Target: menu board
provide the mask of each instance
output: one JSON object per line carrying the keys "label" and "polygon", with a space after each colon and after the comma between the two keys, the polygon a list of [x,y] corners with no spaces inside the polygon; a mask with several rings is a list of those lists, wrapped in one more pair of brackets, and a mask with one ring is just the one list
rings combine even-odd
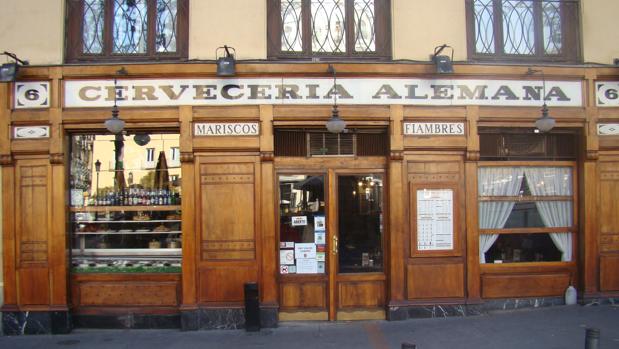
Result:
{"label": "menu board", "polygon": [[449,189],[419,189],[417,192],[417,250],[421,251],[442,250],[449,250],[453,249],[454,232],[453,231],[453,190]]}

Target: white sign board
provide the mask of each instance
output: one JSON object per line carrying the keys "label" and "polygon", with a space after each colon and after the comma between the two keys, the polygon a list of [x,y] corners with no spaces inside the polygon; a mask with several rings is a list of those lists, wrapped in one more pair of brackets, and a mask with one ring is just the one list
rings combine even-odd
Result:
{"label": "white sign board", "polygon": [[194,135],[197,136],[259,136],[259,124],[256,122],[252,123],[194,123]]}
{"label": "white sign board", "polygon": [[14,105],[15,109],[40,108],[48,108],[50,104],[49,92],[50,88],[49,82],[40,82],[15,82],[14,95],[15,102]]}
{"label": "white sign board", "polygon": [[120,107],[128,106],[155,107],[189,105],[199,106],[214,105],[255,105],[268,104],[301,105],[314,104],[331,105],[335,94],[340,105],[389,105],[393,104],[450,106],[473,105],[498,106],[524,106],[539,107],[544,99],[549,106],[578,107],[582,105],[581,81],[546,81],[546,96],[542,96],[543,80],[485,80],[463,79],[363,78],[340,78],[334,87],[332,77],[318,78],[281,78],[207,79],[133,79],[119,80],[115,89],[113,80],[65,80],[64,107],[69,108],[96,107],[113,107],[115,96]]}
{"label": "white sign board", "polygon": [[294,216],[292,217],[291,218],[291,225],[294,226],[306,226],[307,224],[307,216]]}
{"label": "white sign board", "polygon": [[421,251],[436,250],[449,250],[453,249],[454,236],[453,229],[453,190],[449,189],[419,189],[417,192],[417,250]]}
{"label": "white sign board", "polygon": [[610,82],[596,82],[596,105],[600,107],[619,107],[619,82],[615,81]]}
{"label": "white sign board", "polygon": [[313,274],[318,273],[318,263],[316,259],[314,258],[309,258],[307,259],[297,259],[296,270],[297,274]]}
{"label": "white sign board", "polygon": [[280,250],[280,264],[283,265],[291,265],[295,264],[294,251],[295,250]]}
{"label": "white sign board", "polygon": [[598,135],[604,136],[609,135],[619,135],[619,124],[615,123],[611,124],[606,123],[604,124],[599,124],[597,125],[597,129]]}
{"label": "white sign board", "polygon": [[426,136],[429,135],[464,135],[464,123],[460,122],[405,122],[403,128],[403,134],[406,135]]}
{"label": "white sign board", "polygon": [[45,138],[49,138],[50,134],[50,130],[49,126],[16,126],[14,128],[13,139],[28,139]]}
{"label": "white sign board", "polygon": [[313,243],[297,243],[296,242],[294,252],[295,250],[295,258],[299,259],[316,258],[316,245]]}

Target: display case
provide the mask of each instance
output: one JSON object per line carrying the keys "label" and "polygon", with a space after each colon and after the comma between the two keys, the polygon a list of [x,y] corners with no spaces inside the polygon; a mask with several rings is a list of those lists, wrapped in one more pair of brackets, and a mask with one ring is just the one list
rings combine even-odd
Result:
{"label": "display case", "polygon": [[72,137],[71,190],[70,225],[72,270],[77,273],[92,272],[108,273],[121,272],[181,272],[182,245],[180,177],[180,164],[177,160],[178,134],[150,134],[145,138],[142,134],[133,137],[108,135],[76,135]]}

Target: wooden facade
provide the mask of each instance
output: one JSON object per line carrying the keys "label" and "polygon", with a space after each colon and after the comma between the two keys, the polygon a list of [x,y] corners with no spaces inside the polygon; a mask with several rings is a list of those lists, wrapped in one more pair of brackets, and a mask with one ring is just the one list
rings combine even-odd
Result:
{"label": "wooden facade", "polygon": [[[65,108],[62,81],[89,79],[112,79],[119,66],[96,66],[24,67],[19,81],[49,81],[50,105],[42,109],[15,109],[13,84],[0,84],[0,162],[2,166],[4,313],[35,312],[64,312],[76,315],[127,314],[189,314],[207,310],[242,309],[244,283],[258,282],[262,309],[282,319],[305,319],[406,318],[407,309],[435,305],[479,305],[492,300],[537,297],[561,297],[572,281],[584,300],[619,296],[619,203],[619,136],[599,136],[597,123],[619,123],[619,107],[599,107],[596,103],[596,81],[619,81],[618,68],[542,67],[547,80],[569,80],[581,83],[583,106],[549,108],[559,127],[574,130],[579,134],[579,153],[575,165],[574,256],[570,262],[543,262],[479,264],[478,171],[481,164],[479,128],[532,128],[540,107],[375,105],[340,105],[340,115],[350,126],[388,129],[390,153],[383,157],[290,158],[274,156],[274,130],[281,127],[322,128],[332,112],[330,106],[273,104],[209,106],[120,107],[121,117],[130,129],[179,131],[182,181],[182,274],[71,274],[68,258],[68,159],[67,136],[75,132],[104,131],[103,123],[109,116],[109,108]],[[325,275],[300,276],[279,275],[277,175],[303,172],[323,174],[326,178],[328,253],[337,230],[336,187],[339,174],[380,173],[385,177],[384,262],[383,273],[339,274],[329,262]],[[447,188],[453,191],[454,245],[449,251],[418,251],[415,191],[420,188]],[[335,64],[339,77],[416,78],[433,77],[433,64]],[[210,64],[125,65],[131,79],[215,78],[215,66]],[[195,122],[259,122],[259,136],[209,138],[193,135]],[[526,80],[527,66],[456,65],[454,78]],[[456,136],[404,136],[404,122],[464,122],[465,134]],[[291,66],[283,63],[261,64],[242,63],[237,66],[238,76],[273,78],[290,75]],[[14,126],[49,125],[50,138],[18,139],[11,137]],[[328,76],[326,63],[294,64],[294,77]],[[180,323],[186,328],[200,328],[183,316]]]}

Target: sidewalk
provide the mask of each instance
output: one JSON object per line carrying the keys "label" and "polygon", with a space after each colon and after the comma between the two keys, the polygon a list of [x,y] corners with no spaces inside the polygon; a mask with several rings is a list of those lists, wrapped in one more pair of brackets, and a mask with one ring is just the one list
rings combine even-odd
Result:
{"label": "sidewalk", "polygon": [[549,308],[506,311],[465,318],[459,317],[432,319],[416,319],[396,322],[378,321],[348,322],[294,322],[280,323],[280,327],[251,333],[240,330],[221,330],[181,332],[177,330],[94,330],[78,329],[67,335],[40,335],[12,337],[0,337],[0,348],[124,348],[137,349],[180,348],[184,349],[199,348],[224,348],[228,349],[247,348],[291,349],[310,348],[324,349],[333,348],[349,348],[400,349],[403,342],[415,343],[418,349],[450,348],[501,349],[533,349],[537,348],[550,349],[584,348],[585,327],[599,327],[601,334],[599,349],[619,348],[619,307],[610,305],[595,306],[562,306]]}

